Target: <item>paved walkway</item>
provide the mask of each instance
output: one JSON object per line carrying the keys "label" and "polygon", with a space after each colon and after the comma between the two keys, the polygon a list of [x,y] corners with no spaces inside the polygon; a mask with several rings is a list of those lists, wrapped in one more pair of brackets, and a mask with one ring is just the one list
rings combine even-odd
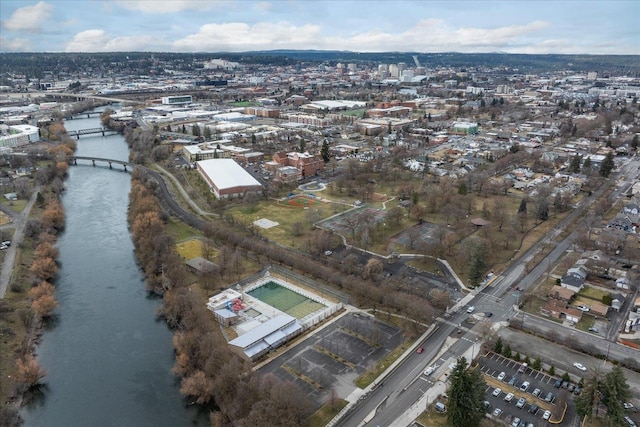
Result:
{"label": "paved walkway", "polygon": [[37,184],[28,202],[22,212],[9,214],[13,217],[13,222],[2,226],[0,228],[15,228],[14,236],[11,239],[12,243],[10,247],[5,250],[5,255],[0,274],[0,299],[4,298],[13,273],[13,269],[16,257],[17,248],[24,238],[24,230],[26,226],[30,212],[40,190],[40,186]]}

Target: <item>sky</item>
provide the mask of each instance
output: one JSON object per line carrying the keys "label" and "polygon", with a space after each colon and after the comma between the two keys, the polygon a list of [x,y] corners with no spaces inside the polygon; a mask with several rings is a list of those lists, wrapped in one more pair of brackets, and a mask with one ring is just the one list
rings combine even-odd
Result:
{"label": "sky", "polygon": [[410,51],[425,53],[438,52],[476,53],[480,52],[584,54],[640,54],[640,0],[591,0],[553,1],[549,0],[465,1],[288,0],[257,1],[243,0],[47,0],[39,1],[17,0],[0,0],[0,52],[103,52],[126,51],[163,52],[239,52],[255,50],[298,49],[341,50],[363,52]]}

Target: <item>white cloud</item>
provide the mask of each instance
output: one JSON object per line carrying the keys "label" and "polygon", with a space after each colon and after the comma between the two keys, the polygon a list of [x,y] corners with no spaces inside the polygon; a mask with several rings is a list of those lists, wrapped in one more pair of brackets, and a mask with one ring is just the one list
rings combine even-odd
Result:
{"label": "white cloud", "polygon": [[65,49],[66,52],[100,52],[104,51],[104,48],[109,41],[108,37],[103,30],[95,29],[78,32],[67,45]]}
{"label": "white cloud", "polygon": [[482,52],[507,49],[510,45],[523,45],[522,38],[543,30],[549,26],[547,22],[537,21],[524,25],[512,25],[494,28],[450,28],[441,20],[430,19],[420,21],[414,26],[398,33],[393,33],[378,31],[368,31],[349,35],[335,34],[324,35],[320,26],[314,25],[297,26],[288,22],[248,24],[244,23],[208,24],[204,25],[195,33],[174,42],[173,47],[179,51],[234,51],[276,49],[328,49],[377,52],[386,51],[443,51]]}
{"label": "white cloud", "polygon": [[158,38],[146,35],[128,36],[118,37],[112,38],[103,31],[98,29],[93,29],[77,33],[67,45],[65,51],[68,52],[106,52],[129,51],[158,51],[165,50],[168,48]]}
{"label": "white cloud", "polygon": [[199,10],[203,11],[212,9],[217,2],[208,0],[123,0],[118,0],[116,3],[120,6],[126,9],[148,13],[162,14],[179,12],[187,10]]}
{"label": "white cloud", "polygon": [[173,43],[174,48],[179,51],[233,51],[296,48],[313,49],[322,47],[322,37],[320,27],[315,25],[296,26],[288,23],[259,23],[251,26],[244,23],[228,23],[224,24],[207,24],[201,27],[197,33],[188,36]]}
{"label": "white cloud", "polygon": [[31,50],[31,44],[30,40],[22,38],[17,38],[11,39],[4,37],[0,36],[0,51],[5,52],[25,52]]}
{"label": "white cloud", "polygon": [[46,24],[55,6],[42,1],[32,6],[27,6],[15,10],[8,20],[2,22],[2,27],[11,31],[20,31],[39,32],[43,24]]}

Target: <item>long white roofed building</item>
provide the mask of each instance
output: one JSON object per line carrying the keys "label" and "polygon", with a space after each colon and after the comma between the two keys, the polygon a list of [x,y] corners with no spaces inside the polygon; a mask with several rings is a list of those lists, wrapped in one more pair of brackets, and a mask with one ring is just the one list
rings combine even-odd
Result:
{"label": "long white roofed building", "polygon": [[241,167],[234,159],[210,159],[196,162],[197,168],[214,193],[218,198],[237,197],[249,192],[258,192],[262,191],[262,184]]}

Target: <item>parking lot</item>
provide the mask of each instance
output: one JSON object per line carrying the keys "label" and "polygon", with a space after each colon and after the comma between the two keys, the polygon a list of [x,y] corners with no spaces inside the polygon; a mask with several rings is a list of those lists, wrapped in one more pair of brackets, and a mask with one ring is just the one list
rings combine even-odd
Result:
{"label": "parking lot", "polygon": [[550,422],[556,424],[561,420],[563,425],[572,425],[575,418],[575,407],[572,394],[569,390],[570,384],[557,383],[558,379],[543,372],[535,370],[530,367],[525,368],[523,364],[494,353],[489,353],[478,359],[479,366],[483,373],[488,386],[486,391],[487,413],[494,418],[510,424],[514,423],[517,419],[517,425],[522,427],[545,426]]}
{"label": "parking lot", "polygon": [[261,375],[272,373],[284,381],[293,382],[301,392],[305,394],[316,408],[321,406],[330,390],[335,390],[339,397],[345,397],[355,389],[354,380],[404,341],[402,330],[384,323],[367,314],[361,313],[349,313],[318,330],[302,341],[262,367],[258,371]]}

